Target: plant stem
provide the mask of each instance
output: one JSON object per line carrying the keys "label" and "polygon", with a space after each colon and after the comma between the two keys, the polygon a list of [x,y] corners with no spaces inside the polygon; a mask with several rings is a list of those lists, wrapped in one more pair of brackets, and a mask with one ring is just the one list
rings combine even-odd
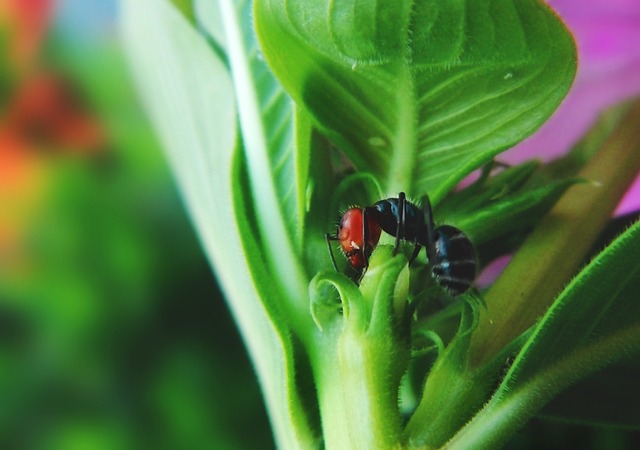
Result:
{"label": "plant stem", "polygon": [[[407,260],[400,255],[391,257],[391,247],[378,247],[370,261],[370,265],[358,290],[347,278],[320,274],[312,282],[312,295],[323,282],[330,282],[339,289],[342,298],[343,314],[318,318],[323,322],[322,331],[316,338],[316,344],[310,348],[319,401],[326,449],[395,448],[400,442],[402,430],[398,404],[398,392],[400,381],[408,363],[409,353],[406,336],[402,332],[402,320],[408,280]],[[403,309],[396,310],[396,299],[402,299]],[[340,278],[344,278],[346,285],[342,285]]]}
{"label": "plant stem", "polygon": [[321,372],[317,378],[320,397],[325,448],[331,449],[392,448],[398,444],[401,434],[400,418],[398,412],[398,401],[397,386],[389,385],[388,370],[381,370],[380,357],[394,350],[387,348],[391,342],[384,343],[377,340],[367,340],[366,335],[345,331],[339,340],[337,353],[325,352],[320,368]]}

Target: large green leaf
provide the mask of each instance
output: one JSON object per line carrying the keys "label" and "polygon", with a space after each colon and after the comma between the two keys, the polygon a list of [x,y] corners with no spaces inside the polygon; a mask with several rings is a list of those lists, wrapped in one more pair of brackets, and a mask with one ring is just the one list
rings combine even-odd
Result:
{"label": "large green leaf", "polygon": [[405,191],[417,198],[427,191],[435,203],[466,174],[533,132],[552,113],[566,93],[574,77],[576,66],[575,48],[571,36],[551,10],[540,0],[501,0],[490,2],[462,0],[407,2],[300,0],[256,0],[255,5],[256,27],[266,58],[281,81],[294,98],[308,108],[319,127],[344,151],[358,169],[373,173],[381,180],[383,190],[390,192]]}
{"label": "large green leaf", "polygon": [[273,78],[260,57],[251,25],[250,4],[244,1],[220,0],[216,5],[200,6],[195,9],[200,14],[220,16],[200,21],[206,26],[216,27],[209,31],[217,50],[224,52],[229,65],[235,93],[237,109],[255,214],[252,219],[256,222],[261,245],[261,251],[274,275],[273,279],[283,291],[290,293],[288,306],[306,311],[306,306],[299,301],[306,295],[307,276],[304,272],[298,250],[302,239],[308,169],[309,125],[304,119],[299,129],[301,137],[296,136],[294,130],[297,123],[294,119],[292,102]]}
{"label": "large green leaf", "polygon": [[493,447],[505,442],[518,427],[560,391],[569,385],[605,366],[640,351],[640,305],[638,301],[637,288],[640,283],[640,265],[636,256],[640,253],[640,223],[636,223],[597,257],[570,283],[544,317],[526,343],[495,394],[487,405],[450,443],[451,448],[469,448],[469,444]]}
{"label": "large green leaf", "polygon": [[[302,266],[304,245],[306,205],[311,129],[307,116],[294,108],[294,104],[268,69],[258,49],[251,20],[251,3],[243,0],[211,2],[197,0],[195,4],[198,18],[210,37],[214,49],[223,55],[228,64],[235,90],[243,147],[242,155],[238,155],[233,180],[236,217],[252,277],[262,301],[271,319],[279,329],[286,357],[280,370],[285,372],[286,392],[291,406],[289,418],[300,428],[307,429],[307,411],[313,411],[315,407],[301,407],[299,391],[312,391],[299,385],[308,381],[299,373],[308,370],[305,353],[299,353],[292,337],[297,335],[308,347],[309,331],[312,323],[306,299],[308,278]],[[316,401],[308,397],[302,401]]]}
{"label": "large green leaf", "polygon": [[[277,207],[286,228],[288,237],[294,237],[296,245],[302,245],[307,182],[309,167],[309,151],[310,129],[308,121],[296,113],[294,104],[268,68],[258,48],[251,18],[251,1],[242,0],[218,2],[206,0],[195,0],[195,6],[197,17],[218,48],[222,49],[230,60],[233,80],[238,92],[240,114],[243,136],[249,155],[250,169],[254,176],[266,177],[273,187],[278,201],[275,205],[269,203],[268,208]],[[262,185],[258,202],[265,202]],[[269,165],[259,166],[266,155]],[[266,232],[273,237],[271,228],[265,223]],[[263,154],[262,158],[257,158],[256,152]],[[264,223],[271,214],[265,214]],[[256,135],[262,136],[261,140],[255,139]]]}
{"label": "large green leaf", "polygon": [[[238,222],[234,212],[234,191],[238,190],[235,167],[237,159],[237,113],[234,83],[226,66],[208,44],[206,39],[166,0],[122,0],[122,18],[124,41],[142,98],[169,158],[189,210],[207,254],[213,265],[248,347],[260,379],[278,444],[285,449],[313,445],[314,437],[305,423],[297,397],[292,392],[292,357],[290,332],[282,322],[273,322],[272,311],[266,311],[249,267],[253,256],[247,252],[242,240],[251,229],[243,222]],[[280,217],[275,225],[280,240],[287,235]],[[243,108],[252,108],[255,104],[240,102]],[[256,109],[247,114],[260,114]],[[281,214],[278,207],[273,214]],[[235,11],[227,11],[230,17]]]}
{"label": "large green leaf", "polygon": [[553,205],[564,191],[577,180],[571,179],[550,180],[543,183],[530,182],[536,172],[540,172],[540,163],[531,161],[520,165],[508,168],[496,175],[482,179],[446,198],[435,212],[436,223],[451,223],[463,230],[472,240],[477,248],[488,243],[494,245],[498,240],[508,241],[513,239],[515,234],[521,236],[533,226]]}

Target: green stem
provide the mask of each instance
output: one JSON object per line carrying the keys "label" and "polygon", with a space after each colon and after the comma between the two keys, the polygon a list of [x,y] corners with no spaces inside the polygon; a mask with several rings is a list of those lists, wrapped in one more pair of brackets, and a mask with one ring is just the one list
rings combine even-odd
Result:
{"label": "green stem", "polygon": [[[338,277],[321,274],[312,281],[312,290],[322,293],[317,289],[326,279],[337,287],[342,298],[343,312],[332,317],[324,313],[320,316],[320,308],[316,308],[316,316],[322,325],[322,333],[317,336],[316,343],[311,350],[311,358],[318,392],[325,448],[330,449],[398,448],[402,433],[398,402],[399,383],[407,364],[409,351],[406,337],[402,332],[403,316],[408,286],[406,264],[406,259],[400,255],[391,257],[391,247],[383,246],[378,248],[370,261],[370,265],[358,291],[353,285],[341,285]],[[321,302],[323,297],[312,297]],[[400,298],[402,308],[398,308]]]}
{"label": "green stem", "polygon": [[325,443],[326,449],[392,448],[398,444],[401,434],[401,425],[398,410],[398,395],[397,386],[389,385],[388,371],[381,367],[381,355],[388,354],[390,342],[367,339],[367,335],[346,330],[339,339],[337,352],[324,352],[318,376],[318,385]]}

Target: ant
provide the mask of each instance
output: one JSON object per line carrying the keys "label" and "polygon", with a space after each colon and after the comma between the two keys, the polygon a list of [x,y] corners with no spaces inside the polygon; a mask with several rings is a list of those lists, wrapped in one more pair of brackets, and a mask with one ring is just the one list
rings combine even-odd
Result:
{"label": "ant", "polygon": [[477,264],[473,245],[466,235],[458,228],[448,225],[435,226],[432,216],[432,210],[428,197],[425,197],[422,209],[407,200],[404,192],[400,192],[398,196],[378,201],[374,205],[362,208],[352,207],[344,213],[338,225],[336,235],[325,235],[334,268],[337,269],[330,241],[339,241],[342,249],[353,268],[362,273],[368,268],[368,260],[380,237],[381,230],[395,237],[393,256],[397,254],[401,240],[414,243],[414,250],[409,263],[417,257],[421,248],[425,247],[433,276],[440,285],[454,297],[467,291],[475,279]]}

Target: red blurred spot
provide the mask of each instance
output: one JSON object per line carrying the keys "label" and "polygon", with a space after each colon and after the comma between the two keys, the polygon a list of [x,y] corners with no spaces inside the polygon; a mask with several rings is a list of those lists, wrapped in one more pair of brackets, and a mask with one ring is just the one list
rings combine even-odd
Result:
{"label": "red blurred spot", "polygon": [[0,4],[0,27],[7,29],[10,38],[9,55],[10,62],[18,68],[23,69],[33,63],[47,30],[48,24],[52,15],[54,4],[53,0],[2,0]]}
{"label": "red blurred spot", "polygon": [[8,106],[4,122],[7,129],[17,136],[21,136],[24,141],[36,146],[52,149],[79,150],[84,152],[97,150],[103,147],[105,139],[103,131],[99,125],[82,107],[69,87],[59,78],[47,73],[34,76],[24,82],[19,88]]}

